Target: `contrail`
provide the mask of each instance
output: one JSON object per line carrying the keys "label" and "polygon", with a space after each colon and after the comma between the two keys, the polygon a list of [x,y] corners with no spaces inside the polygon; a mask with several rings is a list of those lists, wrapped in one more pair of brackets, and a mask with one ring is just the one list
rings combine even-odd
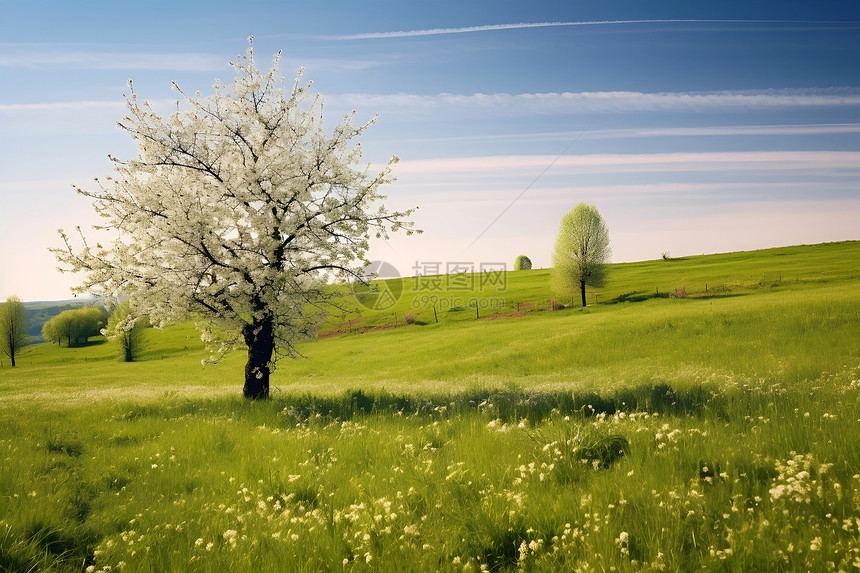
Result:
{"label": "contrail", "polygon": [[472,241],[464,251],[468,251],[516,202],[537,183],[537,181],[559,161],[583,135],[589,131],[600,117],[598,114],[586,128],[581,131],[576,137],[572,139],[562,152],[552,159],[540,173],[488,224]]}
{"label": "contrail", "polygon": [[730,20],[708,19],[651,19],[649,20],[614,20],[586,21],[526,22],[506,24],[486,25],[452,28],[437,28],[431,29],[365,33],[347,35],[325,36],[320,38],[331,40],[353,40],[398,38],[469,33],[519,29],[555,27],[588,26],[639,24],[693,23],[750,24],[843,24],[857,24],[857,22],[770,20]]}

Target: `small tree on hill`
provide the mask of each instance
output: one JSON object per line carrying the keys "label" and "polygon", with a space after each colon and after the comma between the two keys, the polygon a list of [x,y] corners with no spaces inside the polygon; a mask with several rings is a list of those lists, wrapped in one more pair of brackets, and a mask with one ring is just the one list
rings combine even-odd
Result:
{"label": "small tree on hill", "polygon": [[608,230],[596,207],[581,203],[563,217],[553,256],[553,272],[552,277],[554,290],[562,293],[581,292],[582,307],[586,306],[586,286],[600,287],[605,283],[605,265],[610,261],[611,253]]}
{"label": "small tree on hill", "polygon": [[17,296],[10,296],[5,303],[0,303],[0,351],[10,358],[12,367],[16,366],[16,357],[19,353],[29,342],[27,331],[24,304]]}
{"label": "small tree on hill", "polygon": [[110,318],[106,328],[101,331],[107,338],[117,340],[122,352],[122,357],[125,362],[131,362],[138,358],[143,350],[144,344],[145,330],[148,325],[145,317],[138,317],[130,311],[130,301],[126,300],[115,309]]}
{"label": "small tree on hill", "polygon": [[128,114],[119,124],[137,143],[138,156],[125,162],[115,159],[115,173],[93,191],[77,190],[94,201],[94,208],[119,237],[107,246],[87,244],[76,249],[61,231],[65,247],[53,250],[67,271],[84,271],[87,277],[77,291],[98,293],[107,297],[130,296],[156,327],[195,317],[211,350],[223,353],[242,344],[247,348],[244,395],[250,398],[267,397],[272,364],[282,356],[296,356],[295,343],[310,337],[339,292],[328,286],[334,274],[361,277],[371,236],[387,238],[389,232],[404,229],[411,234],[410,211],[389,212],[379,203],[385,198],[379,189],[391,181],[395,157],[378,172],[360,164],[361,147],[353,142],[371,124],[352,125],[354,114],[344,118],[329,134],[323,128],[322,99],[302,83],[300,71],[290,90],[278,71],[279,54],[269,72],[257,69],[251,44],[245,56],[231,64],[237,74],[231,86],[216,82],[214,95],[204,97],[183,93],[185,106],[165,120],[147,102],[139,101],[133,90],[127,98]]}
{"label": "small tree on hill", "polygon": [[529,257],[525,255],[520,255],[515,259],[514,266],[514,271],[524,270],[528,270],[532,269],[532,263]]}

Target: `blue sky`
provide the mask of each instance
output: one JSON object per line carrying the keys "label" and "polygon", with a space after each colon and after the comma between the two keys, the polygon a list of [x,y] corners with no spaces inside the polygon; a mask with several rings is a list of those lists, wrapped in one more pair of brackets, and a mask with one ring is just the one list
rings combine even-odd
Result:
{"label": "blue sky", "polygon": [[281,71],[290,80],[299,66],[326,100],[327,115],[334,120],[354,108],[360,118],[380,117],[362,139],[366,159],[377,163],[398,154],[397,182],[387,190],[394,208],[420,207],[415,219],[423,235],[375,243],[370,258],[389,261],[407,276],[431,263],[507,263],[526,253],[538,267],[549,265],[560,218],[578,202],[595,203],[609,226],[615,261],[654,259],[667,251],[676,256],[860,238],[860,2],[542,2],[538,1],[436,2],[276,2],[270,1],[62,2],[0,0],[0,300],[14,293],[26,300],[67,299],[76,277],[58,274],[48,248],[60,244],[55,230],[97,223],[87,200],[71,190],[109,172],[108,153],[123,158],[135,154],[131,141],[114,123],[121,118],[127,79],[133,78],[136,92],[168,113],[177,94],[169,88],[174,79],[187,91],[209,93],[215,78],[232,79],[228,61],[245,51],[251,34],[261,68],[283,49]]}

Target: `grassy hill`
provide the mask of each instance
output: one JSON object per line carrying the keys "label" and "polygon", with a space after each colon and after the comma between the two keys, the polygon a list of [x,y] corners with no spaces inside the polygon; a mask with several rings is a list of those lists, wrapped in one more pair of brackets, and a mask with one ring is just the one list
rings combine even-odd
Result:
{"label": "grassy hill", "polygon": [[[321,339],[298,347],[306,359],[281,361],[273,377],[274,391],[328,393],[358,388],[416,392],[449,391],[473,386],[538,388],[570,385],[604,390],[633,381],[663,380],[679,382],[697,381],[704,371],[752,377],[764,374],[797,381],[814,374],[824,361],[829,371],[854,358],[860,277],[860,241],[818,245],[612,265],[606,288],[589,291],[589,307],[561,307],[561,297],[549,290],[549,270],[513,271],[491,286],[480,288],[480,277],[469,278],[472,289],[435,290],[427,287],[428,280],[445,285],[449,277],[407,278],[386,281],[389,289],[403,291],[396,305],[381,312],[367,310],[347,295],[353,313],[333,317],[321,330]],[[66,380],[74,396],[93,396],[102,391],[145,392],[163,389],[177,392],[230,393],[240,386],[245,355],[238,351],[219,364],[203,367],[200,362],[208,356],[191,324],[149,331],[148,351],[139,364],[117,364],[118,349],[110,342],[74,349],[35,344],[21,356],[22,368],[2,374],[14,383],[0,385],[0,396],[21,398],[27,391],[60,397]],[[413,313],[415,322],[406,326],[403,316]],[[449,284],[463,285],[464,281],[452,276]]]}
{"label": "grassy hill", "polygon": [[[697,256],[611,265],[606,286],[599,289],[588,289],[588,304],[636,302],[679,294],[686,297],[707,297],[749,294],[770,289],[810,286],[860,278],[860,241],[805,246],[785,247],[757,251]],[[488,273],[394,279],[379,282],[383,290],[399,294],[397,303],[382,312],[372,312],[357,304],[346,305],[352,313],[345,316],[333,315],[323,331],[331,330],[345,332],[395,324],[394,313],[402,325],[404,315],[413,314],[416,321],[422,324],[455,322],[475,318],[475,306],[482,317],[544,310],[561,305],[579,306],[577,293],[566,295],[550,291],[550,269],[506,272],[499,276]]]}
{"label": "grassy hill", "polygon": [[860,282],[860,241],[613,265],[605,288],[590,292],[588,308],[562,307],[568,301],[549,290],[548,271],[520,271],[483,286],[479,277],[408,278],[381,286],[401,295],[395,305],[377,313],[354,303],[352,315],[330,318],[319,340],[302,345],[303,360],[281,362],[273,376],[273,400],[252,404],[241,399],[242,352],[203,368],[206,352],[190,324],[149,332],[148,350],[140,363],[124,364],[111,341],[70,349],[44,344],[30,347],[17,368],[0,372],[0,570],[122,571],[515,570],[850,570],[860,553]]}

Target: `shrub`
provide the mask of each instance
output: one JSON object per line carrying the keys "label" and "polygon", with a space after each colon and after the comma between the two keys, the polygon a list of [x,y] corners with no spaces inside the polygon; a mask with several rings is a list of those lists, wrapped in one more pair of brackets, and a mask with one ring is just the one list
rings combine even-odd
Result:
{"label": "shrub", "polygon": [[616,461],[629,453],[629,441],[622,435],[616,434],[605,436],[585,436],[574,450],[573,455],[574,458],[595,468],[607,469]]}

